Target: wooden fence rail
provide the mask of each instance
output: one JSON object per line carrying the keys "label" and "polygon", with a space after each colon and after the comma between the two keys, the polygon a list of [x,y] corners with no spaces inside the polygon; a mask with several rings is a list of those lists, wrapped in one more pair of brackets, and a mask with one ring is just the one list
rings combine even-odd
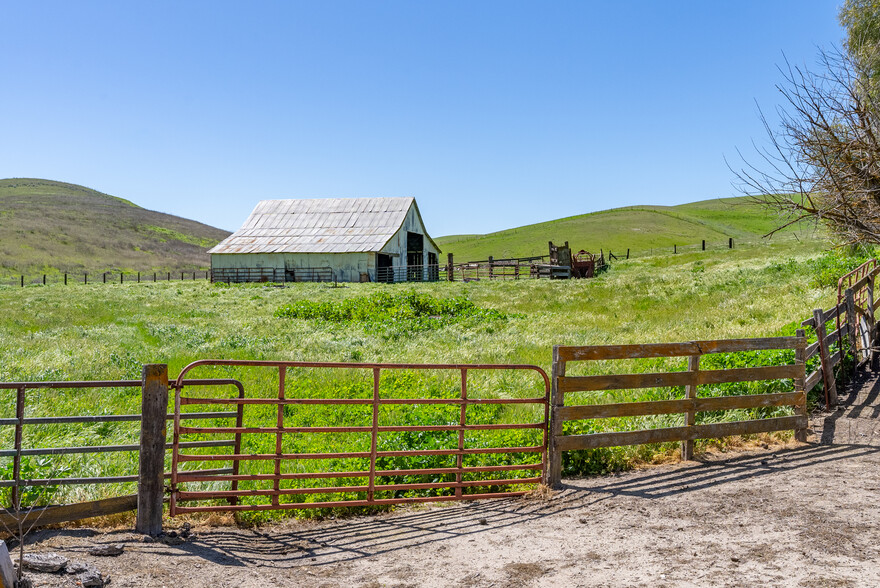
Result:
{"label": "wooden fence rail", "polygon": [[[706,341],[662,344],[571,347],[555,345],[553,353],[548,473],[546,482],[552,486],[561,483],[562,451],[638,444],[681,441],[683,458],[692,458],[694,440],[794,429],[797,439],[804,441],[806,436],[805,350],[808,344],[802,330],[795,337]],[[567,377],[566,369],[569,362],[647,358],[688,357],[688,370],[680,372]],[[563,425],[566,421],[655,415],[685,414],[685,426],[629,431],[616,431],[578,435],[563,435]],[[684,387],[685,398],[659,401],[565,406],[566,393],[657,387]],[[700,370],[700,357],[706,354],[778,349],[795,350],[794,365],[785,365],[715,370]],[[698,397],[698,387],[708,384],[770,380],[793,379],[794,392],[718,397]],[[794,406],[795,415],[754,420],[696,425],[696,413],[703,412],[781,406]]]}

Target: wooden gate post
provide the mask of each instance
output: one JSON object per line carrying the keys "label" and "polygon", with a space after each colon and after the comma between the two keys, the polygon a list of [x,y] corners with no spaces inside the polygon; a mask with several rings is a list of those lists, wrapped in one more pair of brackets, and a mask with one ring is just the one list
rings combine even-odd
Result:
{"label": "wooden gate post", "polygon": [[[688,356],[688,372],[693,372],[694,384],[686,385],[686,398],[690,400],[696,399],[697,395],[697,386],[700,357],[699,355]],[[693,459],[694,449],[694,440],[681,441],[681,460],[688,461]],[[692,428],[695,424],[695,413],[692,409],[686,413],[686,425]]]}
{"label": "wooden gate post", "polygon": [[564,406],[564,397],[558,386],[558,378],[565,375],[565,363],[559,359],[559,346],[553,346],[553,361],[551,371],[550,421],[548,425],[548,447],[546,483],[550,488],[560,486],[561,480],[562,454],[557,444],[558,437],[563,434],[562,423],[557,411]]}
{"label": "wooden gate post", "polygon": [[453,257],[452,252],[447,254],[447,280],[451,282],[454,281]]}
{"label": "wooden gate post", "polygon": [[[805,387],[806,351],[805,331],[802,329],[797,329],[795,335],[799,338],[804,339],[803,344],[798,346],[795,350],[795,366],[801,366],[804,371],[799,375],[793,379],[795,392],[802,392],[802,401],[796,410],[799,416],[807,418],[806,395]],[[795,439],[800,442],[807,442],[807,428],[795,429]]]}
{"label": "wooden gate post", "polygon": [[[845,292],[846,316],[846,322],[848,329],[848,341],[850,348],[850,352],[853,358],[853,378],[857,375],[860,360],[857,343],[858,324],[858,319],[855,306],[853,290],[848,288]],[[841,357],[841,362],[844,357],[842,344],[839,344]],[[867,358],[867,348],[865,354]]]}
{"label": "wooden gate post", "polygon": [[148,364],[143,366],[142,389],[142,412],[140,446],[137,506],[136,531],[153,536],[159,535],[162,531],[162,523],[164,488],[164,464],[166,437],[166,418],[168,406],[168,366],[164,364]]}
{"label": "wooden gate post", "polygon": [[823,309],[814,309],[814,328],[817,338],[819,352],[826,398],[826,403],[828,408],[838,405],[837,391],[826,340],[825,315]]}

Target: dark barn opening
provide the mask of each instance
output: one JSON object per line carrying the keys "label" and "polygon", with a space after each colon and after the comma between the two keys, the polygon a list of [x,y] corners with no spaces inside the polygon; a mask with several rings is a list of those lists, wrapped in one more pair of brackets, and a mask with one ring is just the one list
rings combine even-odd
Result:
{"label": "dark barn opening", "polygon": [[407,232],[407,277],[408,281],[418,281],[422,280],[422,273],[424,246],[424,235],[417,233]]}

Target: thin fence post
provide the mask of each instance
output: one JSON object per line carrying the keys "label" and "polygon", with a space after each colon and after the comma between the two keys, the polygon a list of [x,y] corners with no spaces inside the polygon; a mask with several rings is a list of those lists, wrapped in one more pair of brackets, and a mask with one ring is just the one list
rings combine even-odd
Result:
{"label": "thin fence post", "polygon": [[706,249],[706,243],[705,239],[703,240],[702,241],[702,250],[705,251]]}
{"label": "thin fence post", "polygon": [[[853,290],[850,288],[845,291],[846,317],[846,321],[848,332],[848,341],[850,348],[850,352],[853,358],[853,378],[857,374],[860,361],[857,345],[857,338],[858,318],[856,313]],[[843,345],[839,343],[841,360],[844,358]],[[866,358],[868,350],[864,350]]]}
{"label": "thin fence post", "polygon": [[[805,380],[806,348],[805,330],[801,329],[796,329],[796,336],[801,340],[795,350],[795,365],[800,367],[799,375],[795,377],[793,382],[795,391],[802,394],[799,404],[796,410],[806,421],[807,415]],[[795,428],[795,439],[800,442],[806,442],[807,438],[807,427]]]}
{"label": "thin fence post", "polygon": [[161,533],[162,525],[166,431],[166,419],[168,407],[168,366],[164,364],[148,364],[143,366],[142,387],[142,411],[139,464],[136,531],[148,535],[155,536]]}
{"label": "thin fence post", "polygon": [[454,281],[453,255],[451,252],[447,256],[447,280],[451,282]]}
{"label": "thin fence post", "polygon": [[559,346],[553,346],[553,360],[551,374],[550,420],[549,425],[546,484],[551,487],[558,487],[561,483],[562,456],[558,444],[558,438],[563,432],[563,426],[558,414],[559,409],[564,406],[564,393],[559,390],[557,378],[565,376],[565,362],[559,359]]}
{"label": "thin fence post", "polygon": [[24,287],[24,277],[22,274],[20,279],[21,285],[21,287]]}
{"label": "thin fence post", "polygon": [[14,435],[14,447],[15,453],[13,457],[13,479],[14,485],[11,491],[11,497],[10,510],[15,511],[17,515],[20,515],[19,511],[21,463],[22,443],[25,406],[25,388],[19,387],[16,392],[16,421]]}
{"label": "thin fence post", "polygon": [[43,274],[42,279],[43,286],[44,285],[46,285],[46,274]]}
{"label": "thin fence post", "polygon": [[674,249],[673,253],[676,254],[677,252],[677,245],[673,245]]}
{"label": "thin fence post", "polygon": [[122,284],[124,279],[123,277],[124,275],[121,271],[120,274],[120,284]]}
{"label": "thin fence post", "polygon": [[[694,401],[697,397],[697,386],[700,357],[699,355],[688,356],[688,372],[693,373],[693,384],[686,385],[686,398]],[[694,453],[694,440],[689,439],[681,442],[681,459],[684,461],[689,461],[693,459]],[[694,410],[689,410],[686,415],[686,427],[693,427],[696,423],[696,414]]]}
{"label": "thin fence post", "polygon": [[141,279],[141,273],[139,270],[137,273],[137,283],[140,283]]}
{"label": "thin fence post", "polygon": [[626,259],[628,260],[630,257],[630,250],[631,249],[627,248]]}
{"label": "thin fence post", "polygon": [[106,281],[107,275],[105,271],[103,274],[103,283],[107,284],[106,283]]}
{"label": "thin fence post", "polygon": [[64,284],[65,286],[68,285],[68,275],[66,272],[64,275]]}
{"label": "thin fence post", "polygon": [[488,276],[490,280],[494,278],[494,257],[492,256],[488,256]]}
{"label": "thin fence post", "polygon": [[733,239],[731,236],[729,239],[729,249],[733,249]]}
{"label": "thin fence post", "polygon": [[84,284],[88,284],[88,272],[84,273]]}
{"label": "thin fence post", "polygon": [[826,406],[830,408],[837,405],[838,401],[835,380],[826,341],[825,316],[823,309],[815,309],[814,314],[815,330],[817,338],[826,399]]}
{"label": "thin fence post", "polygon": [[171,273],[169,272],[167,272],[167,281],[170,281],[171,279]]}

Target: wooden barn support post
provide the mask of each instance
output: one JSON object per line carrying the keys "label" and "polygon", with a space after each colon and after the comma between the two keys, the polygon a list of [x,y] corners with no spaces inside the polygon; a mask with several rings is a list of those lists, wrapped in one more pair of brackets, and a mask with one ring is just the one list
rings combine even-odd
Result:
{"label": "wooden barn support post", "polygon": [[168,366],[164,364],[148,364],[143,366],[142,389],[142,411],[137,505],[136,531],[153,536],[160,534],[162,530],[162,520],[164,487],[163,483],[166,436],[166,416],[168,408]]}
{"label": "wooden barn support post", "polygon": [[817,338],[826,399],[826,407],[836,406],[838,402],[835,380],[831,363],[826,340],[825,317],[823,309],[815,309],[813,318],[815,331]]}
{"label": "wooden barn support post", "polygon": [[[857,347],[858,323],[859,323],[855,305],[853,290],[848,288],[845,292],[846,314],[846,323],[848,327],[848,341],[850,348],[850,352],[853,358],[853,378],[857,375],[860,360]],[[841,343],[840,347],[841,361],[844,355]],[[866,359],[868,350],[865,350]]]}
{"label": "wooden barn support post", "polygon": [[558,346],[553,346],[553,358],[551,374],[550,420],[549,427],[546,484],[551,487],[556,487],[561,483],[562,453],[558,446],[558,439],[563,434],[562,421],[558,413],[564,405],[564,393],[558,389],[558,378],[565,376],[565,362],[560,360]]}
{"label": "wooden barn support post", "polygon": [[447,258],[447,280],[451,282],[454,281],[453,255],[452,253],[448,253]]}
{"label": "wooden barn support post", "polygon": [[[697,379],[700,362],[700,355],[688,356],[688,372],[692,372],[694,384],[686,385],[686,398],[690,400],[697,398]],[[694,451],[694,440],[686,440],[681,442],[681,460],[688,461],[693,459]],[[686,426],[693,427],[696,423],[695,419],[696,415],[695,411],[691,410],[686,413]]]}
{"label": "wooden barn support post", "polygon": [[[796,376],[793,381],[795,392],[800,392],[803,394],[802,403],[796,410],[799,416],[807,417],[805,382],[805,375]],[[795,349],[795,366],[801,366],[805,371],[806,357],[806,350],[804,346],[800,346]],[[807,438],[807,428],[795,429],[795,439],[800,442],[806,442]],[[799,328],[796,332],[796,336],[800,338],[805,338],[805,331]]]}

